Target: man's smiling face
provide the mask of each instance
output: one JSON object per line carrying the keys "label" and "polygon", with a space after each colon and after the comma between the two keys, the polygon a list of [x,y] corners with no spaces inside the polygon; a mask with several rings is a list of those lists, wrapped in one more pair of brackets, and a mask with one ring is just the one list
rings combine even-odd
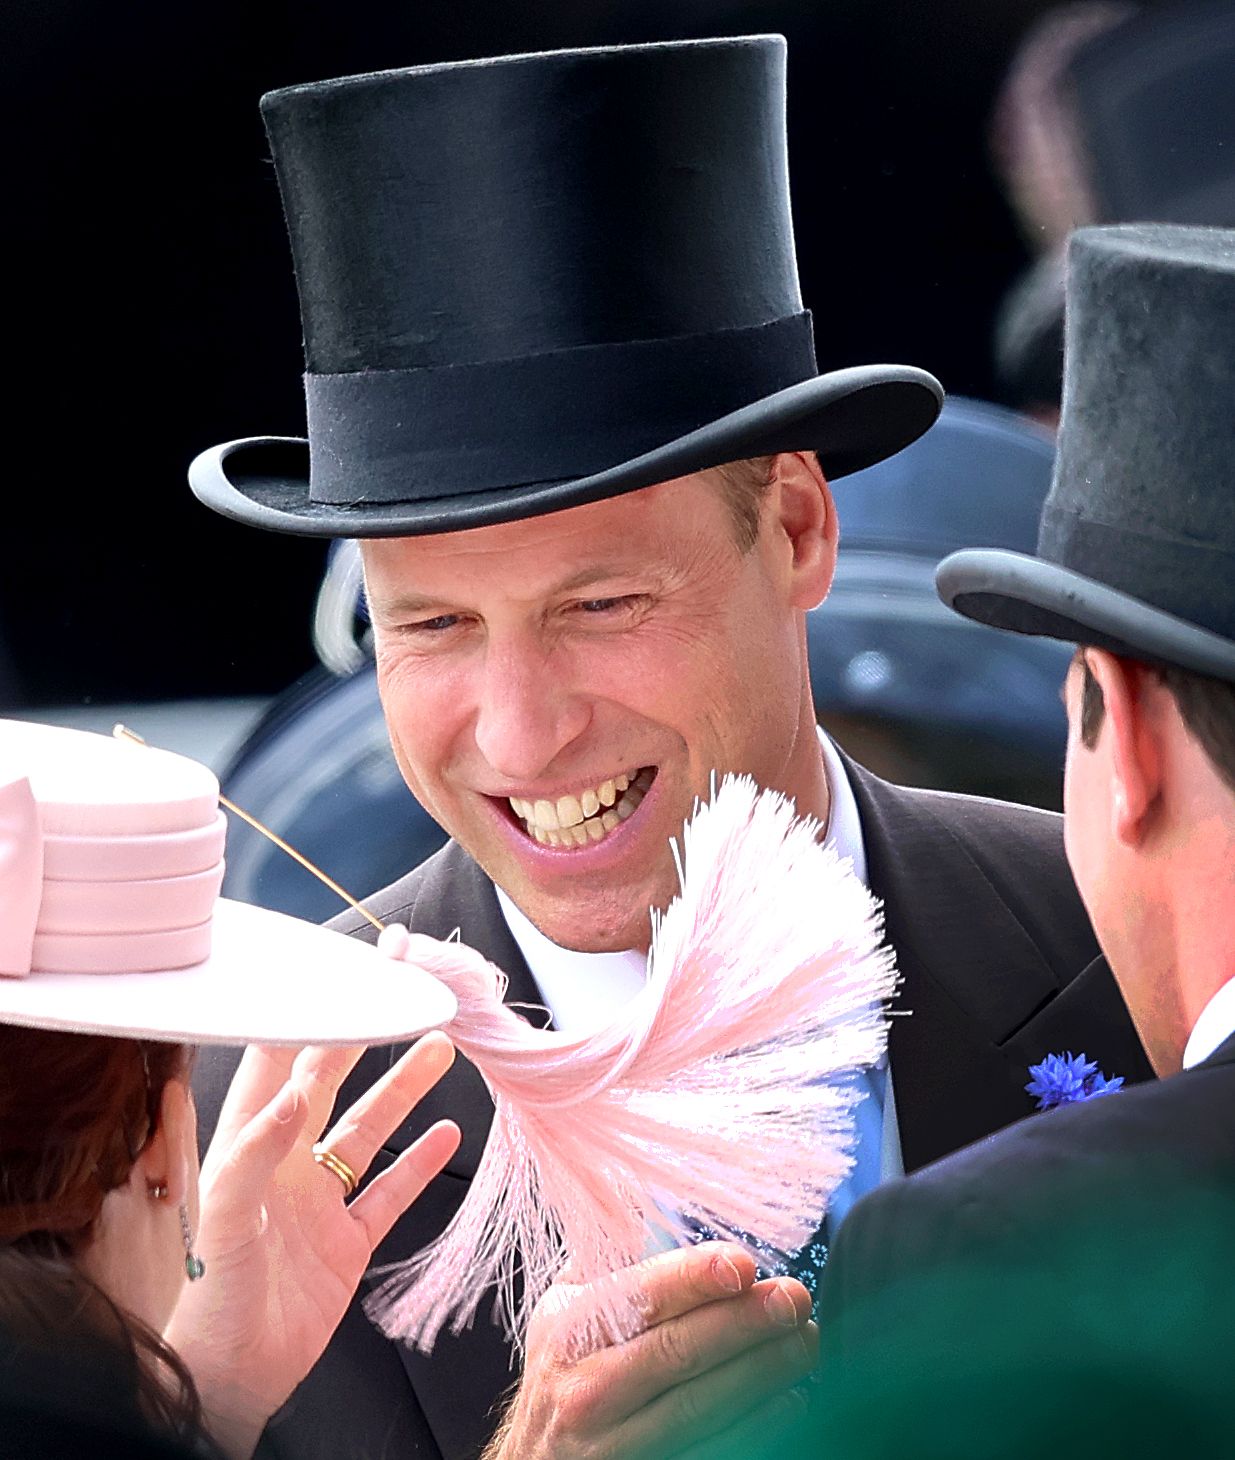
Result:
{"label": "man's smiling face", "polygon": [[[663,906],[677,889],[669,843],[716,771],[741,770],[798,798],[801,809],[819,811],[821,766],[806,675],[803,611],[826,592],[835,540],[822,482],[789,457],[796,489],[773,483],[758,540],[748,553],[738,549],[730,510],[710,474],[702,474],[556,514],[446,535],[366,541],[363,548],[382,699],[396,757],[415,796],[546,935],[563,946],[592,952],[647,945],[650,906]],[[804,549],[797,540],[803,510],[823,524]]]}

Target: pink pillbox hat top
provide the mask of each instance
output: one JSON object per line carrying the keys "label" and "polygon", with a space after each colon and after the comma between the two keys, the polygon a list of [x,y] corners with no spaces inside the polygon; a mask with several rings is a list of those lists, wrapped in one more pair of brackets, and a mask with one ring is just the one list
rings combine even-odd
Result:
{"label": "pink pillbox hat top", "polygon": [[85,732],[26,722],[0,721],[0,1021],[103,1034],[221,1043],[382,1043],[405,1039],[452,1018],[455,998],[440,982],[353,940],[290,917],[220,898],[226,830],[216,778],[206,767],[186,757]]}

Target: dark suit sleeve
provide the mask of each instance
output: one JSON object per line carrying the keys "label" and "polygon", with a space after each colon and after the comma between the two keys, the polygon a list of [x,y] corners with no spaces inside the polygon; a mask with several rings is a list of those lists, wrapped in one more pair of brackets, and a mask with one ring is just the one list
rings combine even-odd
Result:
{"label": "dark suit sleeve", "polygon": [[924,1276],[941,1272],[972,1257],[990,1218],[989,1204],[980,1188],[970,1185],[951,1191],[926,1182],[903,1180],[883,1186],[860,1201],[845,1220],[829,1254],[819,1298],[821,1345],[826,1364],[865,1362],[864,1355],[923,1323],[926,1315],[914,1309],[912,1295],[924,1285]]}
{"label": "dark suit sleeve", "polygon": [[820,1296],[822,1375],[815,1415],[819,1451],[856,1460],[902,1454],[963,1460],[968,1456],[1155,1455],[1230,1453],[1228,1419],[1235,1326],[1230,1299],[1230,1236],[1235,1220],[1224,1071],[1209,1071],[1206,1079],[1182,1076],[1027,1120],[902,1182],[879,1189],[853,1208],[834,1243]]}
{"label": "dark suit sleeve", "polygon": [[[1066,1309],[1067,1291],[1054,1282],[1050,1264],[1040,1264],[1034,1234],[993,1187],[967,1181],[920,1183],[913,1178],[876,1192],[855,1207],[842,1228],[825,1272],[820,1309],[822,1372],[812,1414],[814,1453],[863,1460],[909,1455],[922,1460],[987,1460],[991,1457],[1038,1456],[1047,1434],[1052,1455],[1140,1453],[1107,1448],[1110,1435],[1091,1423],[1095,1405],[1110,1410],[1109,1397],[1099,1393],[1103,1379],[1090,1373],[1091,1349],[1078,1342],[1073,1363],[1066,1350],[1078,1332],[1054,1318]],[[1044,1375],[1042,1357],[1058,1356],[1060,1339],[1065,1347],[1063,1362]],[[1091,1449],[1074,1448],[1069,1438],[1083,1435]]]}

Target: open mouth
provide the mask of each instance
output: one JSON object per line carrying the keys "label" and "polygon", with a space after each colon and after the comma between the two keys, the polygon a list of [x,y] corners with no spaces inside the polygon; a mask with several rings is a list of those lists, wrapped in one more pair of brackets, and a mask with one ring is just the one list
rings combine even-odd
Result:
{"label": "open mouth", "polygon": [[540,844],[563,848],[580,848],[602,841],[636,811],[657,774],[654,766],[634,769],[555,800],[509,798],[510,807],[525,833]]}

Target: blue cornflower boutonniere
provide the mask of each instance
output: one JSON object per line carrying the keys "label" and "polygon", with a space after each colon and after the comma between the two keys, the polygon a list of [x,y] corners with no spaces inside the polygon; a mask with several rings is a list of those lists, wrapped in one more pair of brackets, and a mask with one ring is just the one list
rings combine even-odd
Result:
{"label": "blue cornflower boutonniere", "polygon": [[1063,1055],[1049,1054],[1040,1064],[1029,1066],[1031,1081],[1023,1088],[1038,1101],[1038,1110],[1048,1110],[1059,1106],[1088,1100],[1112,1093],[1124,1085],[1123,1076],[1108,1078],[1099,1071],[1096,1062],[1088,1060],[1084,1054],[1076,1055],[1069,1052]]}

